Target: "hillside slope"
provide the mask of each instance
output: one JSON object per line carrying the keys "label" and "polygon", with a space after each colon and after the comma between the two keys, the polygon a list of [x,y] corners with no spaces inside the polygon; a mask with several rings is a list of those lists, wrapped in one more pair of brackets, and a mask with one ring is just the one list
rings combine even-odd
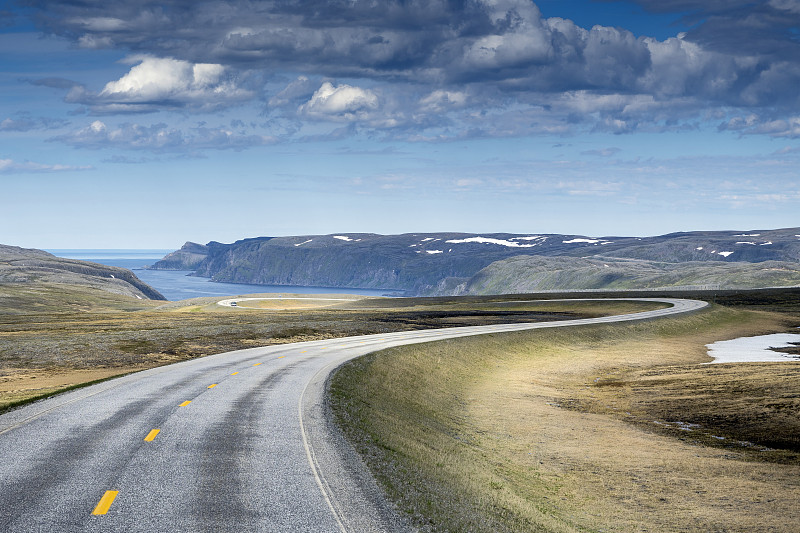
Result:
{"label": "hillside slope", "polygon": [[435,295],[498,294],[525,293],[555,290],[573,290],[614,289],[618,290],[675,287],[690,287],[700,289],[714,289],[718,288],[739,289],[766,287],[800,286],[800,263],[781,261],[768,261],[756,263],[738,262],[710,262],[662,263],[650,261],[624,261],[595,258],[578,258],[520,256],[492,263],[467,281],[455,282],[448,280],[430,292]]}
{"label": "hillside slope", "polygon": [[[188,243],[155,264],[151,268],[191,270],[197,275],[222,282],[280,285],[298,285],[322,287],[373,288],[403,291],[409,294],[449,294],[462,288],[483,269],[496,262],[518,256],[537,257],[588,258],[617,263],[628,260],[668,263],[696,262],[706,264],[757,263],[772,261],[800,263],[800,228],[773,230],[699,232],[677,233],[653,237],[594,237],[558,234],[505,234],[423,233],[395,235],[349,234],[251,238],[228,244],[211,242],[206,245]],[[588,286],[579,283],[580,288],[599,288],[593,280]],[[751,282],[760,284],[759,277],[754,275]],[[717,271],[708,271],[712,279]]]}
{"label": "hillside slope", "polygon": [[157,300],[167,300],[160,293],[137,278],[130,270],[83,261],[60,258],[44,251],[4,245],[0,245],[0,284],[17,286],[22,285],[34,286],[42,283],[85,286],[111,293],[140,299]]}

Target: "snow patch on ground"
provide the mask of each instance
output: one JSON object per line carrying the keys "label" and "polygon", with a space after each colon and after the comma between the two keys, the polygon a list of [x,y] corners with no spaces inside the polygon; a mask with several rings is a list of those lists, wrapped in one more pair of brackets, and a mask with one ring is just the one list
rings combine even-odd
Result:
{"label": "snow patch on ground", "polygon": [[567,244],[580,243],[584,243],[595,244],[601,242],[600,239],[592,239],[574,238],[576,239],[562,241],[562,243]]}
{"label": "snow patch on ground", "polygon": [[726,257],[727,257],[734,253],[735,252],[729,251],[722,251],[717,254]]}
{"label": "snow patch on ground", "polygon": [[444,252],[441,250],[426,250],[426,253],[431,254],[440,254]]}
{"label": "snow patch on ground", "polygon": [[297,243],[293,245],[296,246],[300,246],[307,243],[312,242],[313,239],[309,239],[301,243]]}
{"label": "snow patch on ground", "polygon": [[762,246],[771,245],[774,243],[771,241],[767,241],[769,242],[761,243],[760,245]]}
{"label": "snow patch on ground", "polygon": [[746,245],[756,245],[756,243],[755,242],[743,241],[739,241],[741,242],[736,242],[737,245],[743,244]]}
{"label": "snow patch on ground", "polygon": [[707,364],[720,363],[751,362],[800,362],[800,356],[774,351],[769,348],[781,348],[790,347],[796,343],[800,343],[800,334],[784,333],[740,338],[724,341],[720,341],[706,345],[708,349],[708,355],[714,358],[712,362]]}
{"label": "snow patch on ground", "polygon": [[520,237],[515,237],[510,240],[517,240],[530,241],[533,240],[541,240],[543,241],[547,239],[547,237],[536,235],[532,235],[534,236]]}
{"label": "snow patch on ground", "polygon": [[472,243],[495,244],[509,247],[528,248],[537,246],[540,244],[522,244],[508,240],[489,238],[479,236],[462,239],[447,240],[446,243],[458,244],[467,243]]}
{"label": "snow patch on ground", "polygon": [[736,237],[757,237],[761,235],[762,234],[756,233],[752,234],[743,234],[733,235]]}
{"label": "snow patch on ground", "polygon": [[354,240],[350,238],[350,237],[338,235],[334,235],[333,238],[335,239],[351,242]]}
{"label": "snow patch on ground", "polygon": [[697,247],[696,250],[700,251],[704,249],[702,246],[701,247]]}

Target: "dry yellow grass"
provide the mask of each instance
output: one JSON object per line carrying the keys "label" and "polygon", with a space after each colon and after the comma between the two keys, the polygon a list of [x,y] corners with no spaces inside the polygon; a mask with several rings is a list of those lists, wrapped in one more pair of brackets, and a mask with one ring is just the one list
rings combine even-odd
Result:
{"label": "dry yellow grass", "polygon": [[[216,305],[220,298],[203,297],[179,302],[152,302],[120,297],[87,288],[51,285],[34,287],[0,284],[0,412],[9,405],[68,387],[106,377],[210,354],[251,347],[365,334],[425,328],[471,325],[490,322],[523,321],[561,318],[534,304],[518,306],[509,314],[506,307],[488,304],[486,310],[478,312],[468,306],[453,310],[434,299],[426,305],[403,299],[380,299],[341,295],[285,295],[283,300],[254,300],[266,303],[263,309],[240,309]],[[604,310],[592,305],[586,312],[569,317],[594,315]],[[283,309],[287,302],[315,308]],[[620,308],[616,303],[605,311],[612,312]],[[250,296],[275,297],[268,294]]]}
{"label": "dry yellow grass", "polygon": [[131,366],[127,367],[107,368],[88,370],[46,370],[34,371],[27,369],[6,369],[0,376],[0,412],[9,405],[35,397],[40,397],[58,392],[67,388],[145,369],[143,366]]}
{"label": "dry yellow grass", "polygon": [[[784,330],[785,318],[770,314],[718,309],[711,312],[639,324],[595,326],[456,340],[394,349],[353,363],[337,375],[332,388],[336,407],[349,434],[400,507],[416,517],[427,530],[448,531],[799,531],[800,525],[797,502],[800,497],[800,450],[764,451],[762,446],[742,446],[738,433],[752,422],[746,414],[786,412],[797,423],[797,391],[800,387],[800,364],[742,365],[738,371],[724,371],[718,366],[698,366],[707,360],[704,345],[715,340]],[[697,415],[692,398],[696,393],[699,414],[726,407],[744,415],[713,426],[714,418],[688,432],[681,429]],[[679,387],[651,387],[651,382],[668,378],[683,384]],[[705,446],[711,435],[727,435],[722,447]],[[778,377],[775,365],[794,368]],[[750,384],[744,391],[749,402],[742,402],[742,383]],[[696,372],[712,375],[712,379],[700,379]]]}

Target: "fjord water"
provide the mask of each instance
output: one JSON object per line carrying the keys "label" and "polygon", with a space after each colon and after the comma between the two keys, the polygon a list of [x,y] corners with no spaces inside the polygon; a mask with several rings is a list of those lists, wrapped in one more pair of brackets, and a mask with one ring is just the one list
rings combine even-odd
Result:
{"label": "fjord water", "polygon": [[260,293],[329,294],[354,294],[368,296],[385,296],[388,291],[376,289],[332,288],[297,286],[258,285],[248,284],[224,283],[211,281],[207,278],[190,276],[191,271],[177,271],[149,270],[144,268],[151,265],[173,250],[155,250],[51,249],[47,251],[59,257],[89,261],[105,265],[131,269],[139,279],[156,289],[170,301],[209,296],[225,296]]}

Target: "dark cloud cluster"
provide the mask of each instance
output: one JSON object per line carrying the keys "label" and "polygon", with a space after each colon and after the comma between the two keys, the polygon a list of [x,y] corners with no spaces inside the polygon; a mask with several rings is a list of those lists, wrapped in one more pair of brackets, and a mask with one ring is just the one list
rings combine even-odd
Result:
{"label": "dark cloud cluster", "polygon": [[[564,18],[545,18],[530,0],[259,1],[255,0],[90,2],[83,0],[27,0],[41,28],[87,48],[119,48],[132,53],[130,73],[93,93],[77,83],[69,87],[68,101],[88,106],[95,113],[148,112],[170,107],[207,112],[262,97],[266,113],[302,121],[356,124],[402,136],[411,130],[419,139],[458,135],[510,135],[581,127],[623,133],[646,128],[686,128],[717,113],[723,129],[738,129],[735,115],[754,116],[762,127],[748,126],[750,132],[779,130],[772,122],[800,113],[800,38],[800,2],[796,0],[709,0],[632,0],[648,10],[679,14],[692,29],[686,34],[663,40],[637,36],[622,28],[601,27],[583,28]],[[276,74],[291,74],[295,80],[266,91],[245,80],[267,79]],[[50,80],[41,84],[69,86],[65,80]],[[535,122],[513,118],[516,110]],[[505,123],[480,123],[493,117]]]}

